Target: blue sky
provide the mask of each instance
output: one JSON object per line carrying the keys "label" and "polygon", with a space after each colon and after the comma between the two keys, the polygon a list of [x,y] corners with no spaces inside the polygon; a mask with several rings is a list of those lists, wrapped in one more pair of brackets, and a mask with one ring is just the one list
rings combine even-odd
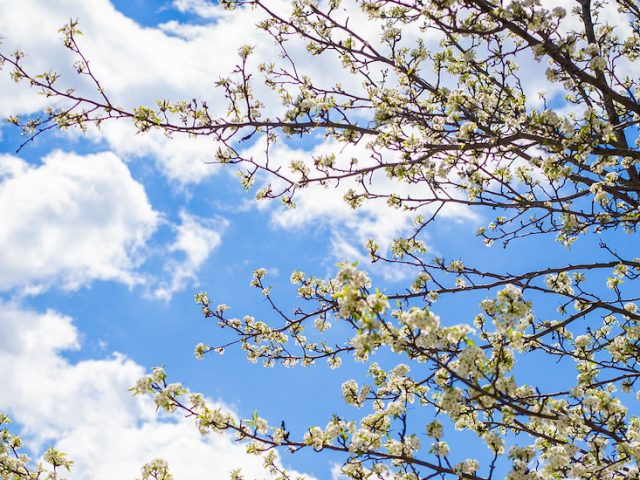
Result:
{"label": "blue sky", "polygon": [[[189,421],[158,418],[148,404],[131,398],[127,390],[139,375],[158,365],[165,365],[171,377],[250,418],[255,409],[275,424],[282,419],[298,433],[313,424],[324,425],[334,412],[346,411],[340,398],[340,384],[352,376],[362,377],[363,365],[331,371],[322,364],[308,369],[267,369],[247,363],[239,351],[228,350],[224,356],[195,360],[192,347],[200,341],[215,344],[220,331],[201,316],[193,294],[205,289],[214,302],[230,304],[235,315],[269,316],[269,309],[260,295],[248,285],[254,268],[266,267],[277,298],[292,307],[296,299],[288,278],[294,268],[319,276],[333,275],[336,263],[359,251],[368,233],[375,232],[383,242],[407,231],[408,220],[378,204],[358,213],[332,203],[336,193],[315,191],[302,198],[297,211],[285,211],[278,205],[257,205],[231,172],[207,164],[215,146],[207,140],[167,139],[160,135],[137,136],[124,124],[86,135],[49,133],[15,153],[24,139],[17,130],[4,122],[0,128],[0,217],[7,227],[0,237],[0,296],[4,309],[0,321],[0,410],[8,411],[36,448],[55,442],[78,463],[74,478],[133,478],[141,464],[159,455],[167,457],[178,479],[194,478],[204,472],[226,473],[235,461],[259,472],[259,466],[228,439],[201,439]],[[206,1],[99,0],[9,0],[0,4],[0,29],[6,48],[23,48],[33,68],[59,68],[73,85],[70,57],[63,51],[57,30],[69,18],[79,18],[84,35],[81,40],[107,90],[127,106],[160,98],[209,97],[213,81],[233,68],[237,47],[245,42],[257,45],[258,55],[272,55],[265,39],[252,32],[252,13],[228,17]],[[459,210],[448,215],[425,237],[433,252],[514,272],[545,262],[577,261],[594,255],[597,245],[585,239],[569,251],[555,243],[532,238],[514,245],[508,252],[497,246],[487,250],[473,235],[483,216]],[[29,87],[11,84],[3,72],[0,82],[0,114],[33,114],[43,102]],[[283,457],[284,465],[320,478],[331,478],[334,458],[306,453]],[[476,302],[451,299],[438,304],[437,313],[449,323],[468,322],[477,311]],[[374,280],[389,291],[402,289],[403,280],[396,271],[370,267]],[[527,369],[531,379],[545,379],[547,372]],[[99,452],[86,445],[103,445]]]}

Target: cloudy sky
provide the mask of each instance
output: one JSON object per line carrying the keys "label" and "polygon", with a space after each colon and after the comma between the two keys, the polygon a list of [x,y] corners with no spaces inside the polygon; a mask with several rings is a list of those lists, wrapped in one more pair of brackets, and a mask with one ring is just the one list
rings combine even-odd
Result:
{"label": "cloudy sky", "polygon": [[[371,235],[384,243],[408,229],[411,219],[373,202],[357,212],[348,208],[336,193],[312,189],[299,199],[297,210],[284,210],[277,205],[259,205],[242,189],[232,171],[210,165],[215,145],[207,139],[167,138],[158,132],[137,136],[129,124],[114,122],[83,136],[75,132],[46,134],[16,153],[24,138],[11,125],[0,123],[0,410],[11,415],[37,454],[46,445],[57,445],[76,462],[73,479],[134,479],[142,464],[160,455],[168,460],[177,479],[222,478],[238,464],[261,479],[259,459],[245,456],[243,448],[224,436],[200,437],[190,420],[159,417],[147,400],[132,398],[127,390],[151,367],[163,364],[172,377],[249,418],[254,410],[274,423],[284,418],[295,432],[313,424],[323,424],[341,407],[340,384],[354,372],[317,366],[307,370],[266,370],[246,362],[238,351],[197,362],[192,347],[200,341],[215,344],[217,329],[202,318],[192,296],[205,289],[216,303],[231,304],[235,314],[269,315],[269,309],[248,285],[253,269],[264,266],[270,273],[270,280],[286,303],[294,298],[287,278],[295,268],[317,275],[331,275],[340,259],[362,259],[362,242]],[[19,48],[28,54],[26,64],[35,71],[55,69],[73,84],[72,59],[62,45],[58,29],[71,18],[80,19],[81,47],[113,99],[124,105],[151,104],[157,99],[219,98],[212,84],[234,68],[240,44],[254,44],[259,59],[277,54],[270,42],[251,27],[258,19],[253,11],[230,14],[203,0],[3,0],[0,4],[0,33],[4,52]],[[479,257],[498,265],[517,261],[467,241],[482,219],[464,210],[452,211],[428,237],[432,250]],[[43,99],[25,85],[15,85],[3,71],[0,80],[0,116],[31,114],[43,106]],[[302,453],[281,459],[286,466],[319,478],[330,478],[336,459]],[[378,270],[372,272],[391,289],[400,288],[403,272]],[[308,63],[303,68],[320,78],[328,72],[326,65]],[[321,152],[330,145],[308,145],[310,152]],[[451,309],[457,318],[471,312]],[[292,155],[286,146],[275,154]],[[547,251],[549,258],[564,252]]]}

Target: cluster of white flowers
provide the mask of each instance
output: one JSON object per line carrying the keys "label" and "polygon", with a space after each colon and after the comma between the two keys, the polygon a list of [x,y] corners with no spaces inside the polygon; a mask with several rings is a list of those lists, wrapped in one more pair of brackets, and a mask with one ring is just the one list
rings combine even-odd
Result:
{"label": "cluster of white flowers", "polygon": [[312,446],[316,450],[321,450],[325,442],[324,433],[322,429],[318,427],[311,427],[304,435],[303,439],[305,444]]}
{"label": "cluster of white flowers", "polygon": [[167,462],[163,459],[155,459],[150,462],[144,465],[141,470],[141,476],[139,480],[173,480],[173,476],[170,472]]}
{"label": "cluster of white flowers", "polygon": [[22,451],[23,447],[22,438],[11,433],[7,427],[11,422],[8,416],[0,411],[0,478],[10,480],[29,480],[43,478],[54,480],[64,480],[64,472],[70,472],[74,462],[67,458],[66,454],[53,448],[48,448],[42,457],[42,461],[33,464],[30,457]]}
{"label": "cluster of white flowers", "polygon": [[364,385],[360,390],[357,383],[353,380],[348,380],[342,384],[342,391],[343,397],[346,403],[358,406],[362,406],[367,397],[371,390],[371,387],[368,385]]}
{"label": "cluster of white flowers", "polygon": [[462,378],[470,377],[470,378],[474,379],[483,374],[484,370],[484,366],[487,360],[483,351],[475,345],[470,345],[461,352],[455,362],[452,362],[451,367]]}
{"label": "cluster of white flowers", "polygon": [[440,326],[439,317],[430,312],[428,308],[422,308],[412,307],[411,309],[401,314],[400,321],[408,327],[410,328],[419,330],[422,335],[426,336],[438,330]]}
{"label": "cluster of white flowers", "polygon": [[545,281],[547,286],[557,293],[572,295],[573,294],[572,281],[570,276],[565,272],[560,272],[556,274],[551,274],[547,275]]}
{"label": "cluster of white flowers", "polygon": [[[532,324],[531,303],[525,300],[520,289],[512,285],[507,285],[504,289],[498,292],[495,300],[487,299],[483,300],[480,305],[485,315],[490,316],[495,327],[495,332],[490,335],[485,335],[496,340],[507,341],[513,349],[520,351],[524,346],[524,331]],[[484,327],[485,323],[484,318],[481,314],[480,316],[476,317],[475,324]]]}

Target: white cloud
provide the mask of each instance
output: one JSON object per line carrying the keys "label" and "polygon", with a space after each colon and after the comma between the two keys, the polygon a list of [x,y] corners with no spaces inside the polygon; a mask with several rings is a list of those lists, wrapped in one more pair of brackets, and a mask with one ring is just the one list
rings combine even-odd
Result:
{"label": "white cloud", "polygon": [[226,220],[219,218],[201,218],[183,211],[180,214],[181,223],[176,228],[176,238],[174,243],[168,247],[169,252],[180,252],[183,258],[179,260],[175,259],[168,262],[165,269],[170,273],[171,279],[168,283],[164,283],[157,287],[153,293],[155,297],[167,300],[176,292],[185,288],[188,281],[196,280],[196,274],[202,265],[206,261],[210,254],[221,242],[221,235],[228,224]]}
{"label": "white cloud", "polygon": [[[358,189],[354,180],[347,178],[339,183],[329,182],[326,187],[316,183],[297,191],[295,199],[296,208],[292,209],[275,208],[271,219],[276,226],[293,229],[322,224],[336,230],[349,231],[360,244],[371,237],[387,245],[399,233],[409,226],[411,217],[405,213],[389,208],[383,200],[366,201],[359,209],[353,209],[342,199],[350,187]],[[361,145],[340,145],[333,141],[326,141],[317,145],[308,151],[290,148],[283,144],[275,146],[270,153],[271,167],[288,170],[288,163],[292,160],[303,159],[311,164],[311,157],[336,153],[336,163],[347,167],[352,158],[357,158],[359,168],[367,165],[371,160],[371,152]],[[391,185],[382,175],[375,191],[385,191],[392,186],[396,191],[401,185]],[[256,144],[244,155],[257,157],[260,151],[264,148],[262,144]]]}
{"label": "white cloud", "polygon": [[66,351],[79,349],[78,332],[70,318],[53,311],[42,313],[26,310],[16,304],[2,304],[0,310],[0,410],[9,413],[20,426],[23,434],[38,450],[50,444],[66,452],[75,463],[71,478],[79,480],[135,479],[141,465],[159,456],[167,460],[177,480],[200,478],[227,478],[230,470],[241,466],[249,478],[264,478],[264,470],[259,457],[245,454],[243,446],[235,443],[229,435],[200,436],[192,421],[178,416],[160,419],[151,400],[132,396],[128,390],[144,372],[143,367],[123,355],[115,353],[109,358],[72,363],[63,357]]}
{"label": "white cloud", "polygon": [[138,280],[134,271],[141,262],[144,244],[157,227],[158,213],[152,209],[142,185],[133,179],[125,163],[113,153],[102,153],[84,156],[56,151],[43,158],[40,166],[30,166],[17,157],[6,155],[0,156],[0,261],[0,289],[35,286],[43,288],[55,284],[72,290],[92,280],[115,280],[131,284]]}
{"label": "white cloud", "polygon": [[218,168],[210,163],[214,158],[215,146],[214,142],[206,137],[191,138],[183,135],[179,135],[169,139],[161,131],[151,131],[142,135],[137,133],[133,125],[126,123],[119,123],[114,122],[104,124],[99,131],[92,129],[88,132],[91,138],[97,141],[104,141],[107,147],[125,159],[139,158],[153,160],[164,175],[169,179],[176,181],[181,184],[196,183],[215,172]]}
{"label": "white cloud", "polygon": [[173,0],[172,5],[175,9],[183,13],[192,13],[204,18],[214,18],[220,15],[221,8],[217,5],[206,0]]}
{"label": "white cloud", "polygon": [[[30,165],[18,157],[0,154],[0,217],[3,227],[0,231],[0,290],[20,289],[24,293],[37,293],[55,285],[72,291],[95,280],[114,280],[130,285],[145,283],[152,291],[152,297],[168,300],[174,294],[197,280],[197,273],[212,251],[219,245],[228,222],[220,217],[202,218],[181,210],[179,223],[175,225],[161,220],[161,215],[152,208],[142,185],[132,178],[126,164],[112,152],[84,156],[57,151],[46,156],[38,166]],[[175,242],[153,249],[149,247],[149,241],[162,221],[175,230]],[[143,263],[152,256],[164,258],[164,273],[156,276],[144,273]]]}
{"label": "white cloud", "polygon": [[[299,229],[325,227],[331,231],[331,252],[336,260],[368,261],[362,247],[369,238],[374,239],[383,250],[388,248],[393,240],[411,231],[413,216],[419,213],[425,216],[436,211],[438,204],[427,206],[416,212],[408,212],[390,207],[384,198],[366,199],[358,209],[351,208],[343,198],[350,187],[361,193],[362,189],[353,178],[346,178],[337,183],[330,181],[326,187],[316,183],[308,187],[298,190],[294,199],[297,207],[293,209],[273,208],[271,220],[275,226],[287,229]],[[289,148],[285,145],[277,145],[270,153],[271,167],[286,170],[290,160],[304,160],[311,164],[310,158],[332,153],[336,153],[336,164],[346,171],[352,158],[357,159],[359,169],[376,164],[376,160],[372,158],[372,152],[362,143],[355,145],[340,145],[333,141],[325,141],[307,151]],[[425,191],[422,185],[413,185],[389,179],[383,171],[374,173],[368,189],[371,193],[386,195],[393,193],[403,197],[430,198],[429,192]],[[465,205],[449,204],[439,212],[439,216],[453,222],[477,221],[477,216]],[[385,275],[396,279],[402,276],[398,268],[389,269],[380,265],[380,271]],[[264,146],[257,143],[243,155],[257,157]],[[395,152],[385,152],[384,161],[390,163],[398,160]]]}

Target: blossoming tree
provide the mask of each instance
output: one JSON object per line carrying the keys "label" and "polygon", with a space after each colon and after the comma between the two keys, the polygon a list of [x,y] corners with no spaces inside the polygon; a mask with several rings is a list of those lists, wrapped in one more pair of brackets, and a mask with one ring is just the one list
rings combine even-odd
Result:
{"label": "blossoming tree", "polygon": [[[634,65],[640,52],[640,7],[633,0],[578,0],[565,7],[542,6],[539,0],[353,0],[296,0],[287,8],[265,0],[226,0],[228,9],[254,8],[264,19],[256,26],[270,34],[282,55],[251,70],[252,46],[241,48],[237,70],[217,82],[229,103],[226,115],[215,115],[205,101],[169,102],[128,110],[113,103],[79,48],[77,24],[71,23],[63,31],[66,46],[78,56],[77,72],[95,82],[95,96],[77,95],[52,72],[37,75],[23,68],[21,52],[0,57],[12,76],[57,99],[56,105],[37,118],[12,118],[31,138],[51,129],[86,128],[116,119],[129,119],[142,132],[153,129],[216,139],[218,163],[235,166],[247,190],[255,184],[257,199],[279,198],[293,209],[297,195],[313,185],[346,188],[345,201],[354,208],[381,198],[402,214],[414,214],[414,230],[385,248],[371,239],[366,246],[372,262],[399,264],[413,276],[405,289],[391,293],[373,282],[360,266],[345,263],[330,280],[293,272],[301,305],[289,314],[272,295],[263,269],[256,270],[252,283],[273,307],[272,319],[233,318],[225,305],[213,305],[204,292],[195,296],[204,314],[232,336],[226,344],[197,344],[196,357],[236,346],[267,366],[303,366],[326,360],[334,369],[346,362],[368,362],[370,377],[363,385],[347,378],[342,387],[343,400],[364,412],[355,418],[333,416],[324,427],[312,426],[298,439],[277,419],[242,419],[209,405],[202,395],[191,393],[157,369],[133,388],[135,394],[152,395],[160,409],[189,414],[202,433],[231,432],[247,444],[247,451],[264,455],[267,467],[275,477],[289,478],[274,459],[277,448],[343,452],[342,475],[354,479],[496,478],[500,470],[510,479],[639,479],[640,425],[634,392],[640,371],[640,314],[637,308],[640,259],[627,254],[640,218],[637,125],[640,120],[639,85]],[[476,258],[445,259],[428,254],[423,235],[448,209],[462,207],[490,220],[476,232],[480,242],[505,246],[505,256],[528,236],[567,246],[596,237],[602,247],[596,262],[553,264],[541,257],[535,269],[513,273],[475,265]],[[569,364],[576,372],[561,388],[547,391],[513,369],[532,356],[538,362]],[[42,467],[30,468],[18,453],[19,442],[6,431],[0,449],[0,478],[37,478]],[[287,163],[271,154],[275,146],[302,138],[325,142],[333,148],[329,153]],[[303,73],[300,41],[309,57],[338,59],[348,82],[333,83]],[[437,315],[439,301],[448,295],[475,303],[476,293],[485,295],[474,316],[458,324]],[[487,459],[463,458],[453,429],[471,432],[492,453]],[[545,72],[554,95],[532,96],[531,79],[519,71],[525,63]],[[166,464],[158,460],[142,469],[144,478],[170,478]],[[374,360],[381,351],[391,352],[397,360],[392,368],[383,368]],[[69,463],[53,450],[44,458],[56,469]],[[342,152],[356,145],[368,154],[346,159]],[[331,330],[338,323],[348,326],[350,334],[342,337]],[[248,153],[247,145],[263,144],[263,156]]]}

